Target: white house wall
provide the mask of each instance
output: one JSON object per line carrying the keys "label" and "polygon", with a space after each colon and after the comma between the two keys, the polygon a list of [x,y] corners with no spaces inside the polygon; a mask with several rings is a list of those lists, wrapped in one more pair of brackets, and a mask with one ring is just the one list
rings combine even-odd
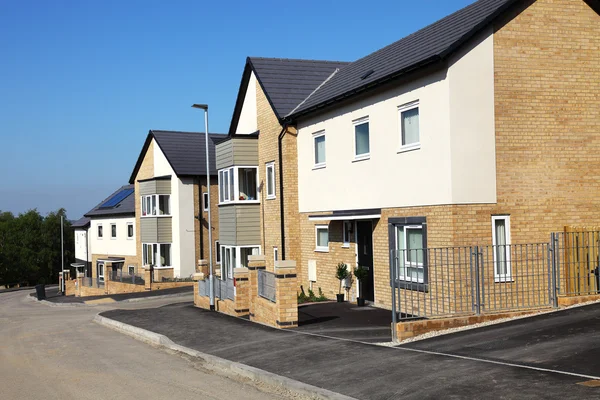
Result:
{"label": "white house wall", "polygon": [[90,246],[89,240],[91,239],[88,234],[88,230],[84,229],[77,229],[74,231],[75,239],[75,258],[79,260],[87,261],[91,261],[91,257],[88,257],[88,246]]}
{"label": "white house wall", "polygon": [[257,131],[257,111],[256,88],[257,81],[254,72],[251,72],[245,96],[236,131],[237,134],[249,134]]}
{"label": "white house wall", "polygon": [[[496,201],[496,191],[494,143],[493,62],[493,41],[491,36],[467,49],[464,58],[456,60],[447,70],[439,71],[409,83],[384,91],[299,123],[298,128],[298,180],[300,212],[313,212],[354,209],[407,207],[467,203],[492,203]],[[419,100],[420,149],[400,152],[400,121],[398,107]],[[354,162],[354,133],[353,120],[369,116],[370,144],[370,159]],[[326,168],[314,169],[313,134],[324,129],[326,137]]]}
{"label": "white house wall", "polygon": [[490,29],[479,37],[473,44],[457,54],[449,68],[448,77],[450,88],[450,112],[452,169],[452,201],[456,204],[479,203],[496,203],[495,127],[493,33]]}
{"label": "white house wall", "polygon": [[[90,231],[90,248],[91,254],[110,256],[136,256],[136,244],[135,235],[137,235],[134,217],[122,217],[120,218],[95,218],[91,220]],[[127,238],[127,227],[128,223],[133,224],[134,230],[134,238]],[[116,239],[111,239],[111,226],[114,222],[117,227],[117,235]],[[103,238],[98,238],[98,226],[100,223],[103,227]]]}

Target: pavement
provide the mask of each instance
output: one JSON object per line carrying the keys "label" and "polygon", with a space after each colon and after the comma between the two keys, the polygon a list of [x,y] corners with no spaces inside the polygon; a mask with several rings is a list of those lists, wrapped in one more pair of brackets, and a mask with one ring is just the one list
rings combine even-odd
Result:
{"label": "pavement", "polygon": [[[510,354],[520,355],[519,348],[533,341],[544,341],[544,334],[535,339],[540,327],[535,319],[528,326],[525,319],[515,323],[525,325],[511,333],[497,337],[492,331],[487,337],[474,330],[457,334],[464,342],[454,342],[454,347],[426,347],[428,340],[399,347],[385,347],[341,337],[334,338],[300,328],[296,330],[279,330],[253,323],[246,320],[195,308],[192,303],[179,303],[154,309],[134,310],[111,310],[100,314],[104,317],[165,336],[176,344],[201,353],[238,363],[333,392],[359,399],[431,398],[468,399],[524,398],[531,399],[587,399],[600,398],[600,388],[592,386],[600,384],[600,368],[584,354],[579,353],[581,367],[569,370],[560,370],[561,364],[556,363],[556,368],[541,367],[524,356],[515,362]],[[561,312],[546,315],[540,318],[560,318],[555,324],[556,334],[552,346],[574,340],[568,351],[577,352],[578,343],[586,342],[586,349],[591,350],[596,338],[595,328],[584,329],[586,321],[597,316],[600,306],[583,307],[570,318],[563,318]],[[464,347],[474,343],[477,338],[481,339],[480,346],[496,346],[496,356],[502,353],[503,344],[514,340],[515,349],[509,350],[505,358],[489,359],[478,353],[458,354]],[[546,357],[541,343],[537,359],[547,358],[545,366],[552,365],[552,352]],[[333,318],[321,321],[330,324],[326,330],[343,330],[343,326],[335,326]],[[574,323],[581,328],[577,333],[569,327]],[[444,338],[450,341],[453,334]],[[475,335],[471,341],[468,335]]]}
{"label": "pavement", "polygon": [[[100,303],[108,301],[112,302],[129,301],[133,300],[163,296],[193,295],[193,286],[186,286],[177,288],[129,293],[106,295],[81,297],[69,296],[65,296],[58,294],[58,287],[54,288],[46,289],[46,301],[62,304],[89,304]],[[35,291],[29,295],[35,298]]]}
{"label": "pavement", "polygon": [[109,306],[64,308],[54,307],[29,299],[27,291],[0,293],[0,380],[2,387],[1,399],[85,400],[98,399],[206,399],[219,400],[242,399],[255,400],[290,399],[289,393],[259,386],[248,380],[231,380],[206,369],[205,364],[196,358],[180,356],[149,345],[92,322],[99,311],[105,311],[116,306],[131,309],[150,307],[154,308],[180,300],[179,298],[153,298],[137,302],[115,303]]}
{"label": "pavement", "polygon": [[358,308],[355,303],[346,302],[326,302],[299,306],[298,310],[299,324],[298,331],[346,339],[350,339],[365,342],[388,342],[392,340],[391,331],[392,313],[388,310],[367,306]]}

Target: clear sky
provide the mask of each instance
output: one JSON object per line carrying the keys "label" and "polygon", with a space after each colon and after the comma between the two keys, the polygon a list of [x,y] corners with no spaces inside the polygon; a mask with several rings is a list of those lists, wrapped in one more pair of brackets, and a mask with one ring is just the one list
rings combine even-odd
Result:
{"label": "clear sky", "polygon": [[65,206],[69,219],[77,219],[128,180],[149,129],[204,131],[203,113],[190,107],[194,103],[208,103],[210,107],[210,131],[225,133],[228,129],[246,57],[255,56],[353,61],[395,41],[469,4],[475,0],[365,1],[343,0],[264,1],[54,0],[0,0],[0,210],[18,213],[35,207],[43,214]]}

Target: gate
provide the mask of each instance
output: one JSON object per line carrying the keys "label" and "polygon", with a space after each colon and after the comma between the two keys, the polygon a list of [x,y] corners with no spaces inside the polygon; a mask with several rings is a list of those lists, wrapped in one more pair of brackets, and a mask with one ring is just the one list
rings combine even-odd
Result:
{"label": "gate", "polygon": [[557,277],[557,294],[564,296],[583,296],[600,294],[600,275],[599,271],[600,259],[600,230],[589,231],[585,230],[577,230],[573,228],[566,227],[564,232],[556,233],[552,235],[552,244],[555,250],[555,265]]}

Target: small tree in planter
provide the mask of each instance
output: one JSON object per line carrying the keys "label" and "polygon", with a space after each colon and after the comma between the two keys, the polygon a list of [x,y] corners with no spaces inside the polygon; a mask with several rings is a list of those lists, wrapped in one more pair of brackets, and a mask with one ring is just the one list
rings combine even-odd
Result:
{"label": "small tree in planter", "polygon": [[346,263],[341,262],[337,265],[336,272],[336,278],[339,280],[340,284],[339,288],[339,292],[336,296],[337,298],[337,302],[343,302],[344,300],[344,295],[342,292],[342,282],[350,276]]}
{"label": "small tree in planter", "polygon": [[361,266],[357,266],[354,270],[354,275],[359,281],[359,287],[360,297],[357,298],[357,305],[359,306],[363,306],[365,305],[365,301],[363,297],[363,284],[365,280],[366,280],[368,276],[368,272],[367,269]]}

